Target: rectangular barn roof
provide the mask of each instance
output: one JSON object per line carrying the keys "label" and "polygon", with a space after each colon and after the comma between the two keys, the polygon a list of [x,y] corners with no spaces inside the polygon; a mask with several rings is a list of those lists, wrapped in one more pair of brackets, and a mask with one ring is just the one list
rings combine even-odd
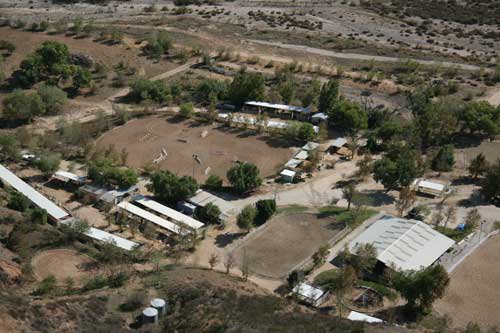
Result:
{"label": "rectangular barn roof", "polygon": [[383,320],[382,320],[378,318],[374,317],[361,313],[355,311],[351,311],[347,319],[351,320],[352,321],[362,321],[370,323],[383,323]]}
{"label": "rectangular barn roof", "polygon": [[253,101],[252,101],[245,102],[245,105],[254,106],[273,109],[289,111],[294,112],[307,113],[311,113],[311,112],[310,108],[307,108],[295,106],[286,105],[282,104],[277,104],[265,102]]}
{"label": "rectangular barn roof", "polygon": [[177,235],[181,233],[181,228],[177,225],[158,216],[147,211],[132,204],[124,201],[116,205],[120,208],[130,213],[148,221],[157,225]]}
{"label": "rectangular barn roof", "polygon": [[86,178],[86,177],[77,175],[72,173],[60,170],[56,172],[53,177],[66,182],[71,180],[72,181],[79,183],[81,183],[85,182]]}
{"label": "rectangular barn roof", "polygon": [[301,283],[299,284],[293,288],[293,292],[297,293],[299,296],[316,301],[321,298],[324,294],[325,292],[322,290],[305,283]]}
{"label": "rectangular barn roof", "polygon": [[375,222],[363,232],[356,237],[349,245],[350,251],[354,253],[359,245],[368,243],[373,244],[377,251],[377,259],[385,264],[389,266],[394,265],[396,269],[403,271],[410,270],[419,270],[427,267],[434,263],[444,252],[456,242],[438,232],[428,225],[420,221],[404,219],[386,215]]}
{"label": "rectangular barn roof", "polygon": [[134,198],[134,201],[171,219],[177,222],[181,223],[190,228],[197,230],[204,227],[203,223],[192,218],[175,210],[161,204],[149,198],[142,196],[138,196]]}
{"label": "rectangular barn roof", "polygon": [[59,220],[69,216],[69,214],[50,200],[44,196],[34,189],[29,185],[19,178],[13,173],[2,165],[0,165],[0,178],[5,182],[14,188],[28,198],[32,203],[41,208],[47,211],[47,214],[56,220]]}

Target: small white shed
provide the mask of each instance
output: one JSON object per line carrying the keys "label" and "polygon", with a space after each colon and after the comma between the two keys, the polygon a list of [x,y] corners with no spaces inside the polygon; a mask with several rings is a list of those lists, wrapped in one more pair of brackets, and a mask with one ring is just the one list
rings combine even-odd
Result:
{"label": "small white shed", "polygon": [[293,293],[295,293],[299,299],[315,307],[319,306],[325,301],[327,296],[328,296],[328,292],[326,292],[321,289],[317,288],[305,283],[300,283],[293,288]]}
{"label": "small white shed", "polygon": [[292,183],[295,177],[296,173],[297,172],[288,169],[284,169],[280,174],[281,178],[283,181],[288,183]]}

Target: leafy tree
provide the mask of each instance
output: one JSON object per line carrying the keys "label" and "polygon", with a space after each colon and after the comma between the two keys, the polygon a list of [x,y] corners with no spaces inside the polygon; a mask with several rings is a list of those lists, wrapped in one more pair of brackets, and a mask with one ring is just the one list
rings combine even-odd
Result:
{"label": "leafy tree", "polygon": [[342,190],[342,197],[347,201],[348,205],[347,209],[350,210],[352,201],[356,193],[356,189],[354,183],[350,182],[352,183],[347,184]]}
{"label": "leafy tree", "polygon": [[314,78],[314,79],[310,81],[306,90],[301,98],[302,106],[305,107],[316,106],[321,92],[321,83],[318,79]]}
{"label": "leafy tree", "polygon": [[444,172],[452,170],[455,163],[453,145],[446,145],[441,147],[432,161],[432,169],[435,171],[440,171]]}
{"label": "leafy tree", "polygon": [[237,224],[240,229],[246,230],[248,234],[254,226],[254,222],[257,214],[257,210],[254,206],[248,205],[241,211],[237,218]]}
{"label": "leafy tree", "polygon": [[498,160],[494,165],[490,167],[486,173],[485,177],[481,183],[481,192],[485,199],[491,201],[499,200],[500,196],[500,160]]}
{"label": "leafy tree", "polygon": [[316,135],[313,125],[309,123],[296,121],[291,121],[286,128],[285,133],[286,137],[291,140],[310,141],[314,139]]}
{"label": "leafy tree", "polygon": [[322,86],[318,102],[318,111],[330,115],[332,115],[339,101],[339,81],[336,79],[330,79],[327,83]]}
{"label": "leafy tree", "polygon": [[36,167],[46,175],[50,175],[54,173],[54,172],[58,170],[61,160],[60,156],[61,155],[53,153],[45,152],[39,155],[42,155],[37,159],[34,162],[35,167]]}
{"label": "leafy tree", "polygon": [[3,114],[4,117],[13,120],[17,120],[25,122],[30,122],[34,117],[43,115],[45,112],[45,107],[43,102],[39,95],[34,93],[29,94],[24,92],[20,90],[15,90],[14,92],[6,96],[3,102],[4,109]]}
{"label": "leafy tree", "polygon": [[449,282],[449,276],[445,269],[440,265],[435,265],[420,271],[415,272],[413,271],[400,273],[395,277],[394,284],[395,289],[401,293],[402,297],[407,300],[406,308],[414,314],[425,313],[429,311],[434,301],[442,297]]}
{"label": "leafy tree", "polygon": [[472,101],[468,103],[459,115],[459,118],[462,124],[462,128],[469,131],[471,134],[480,133],[492,137],[500,133],[500,108],[496,108],[487,102],[485,101]]}
{"label": "leafy tree", "polygon": [[323,245],[314,253],[312,257],[315,268],[325,263],[327,257],[329,252],[330,247],[328,244],[324,244],[326,245]]}
{"label": "leafy tree", "polygon": [[416,198],[415,191],[413,190],[408,186],[404,187],[400,190],[398,199],[396,202],[396,208],[398,211],[400,216],[404,215],[405,211],[412,207],[416,200]]}
{"label": "leafy tree", "polygon": [[184,103],[180,105],[180,108],[179,113],[182,117],[187,118],[191,118],[194,112],[194,107],[193,103],[189,102],[188,103]]}
{"label": "leafy tree", "polygon": [[31,210],[30,215],[30,219],[33,223],[40,224],[46,224],[48,219],[47,212],[46,210],[39,208],[35,208]]}
{"label": "leafy tree", "polygon": [[227,177],[229,181],[232,185],[235,190],[240,193],[244,193],[252,190],[260,186],[262,182],[259,170],[255,164],[245,162],[241,162],[231,168],[227,173]]}
{"label": "leafy tree", "polygon": [[143,49],[144,53],[147,55],[158,59],[164,54],[168,53],[172,47],[173,41],[169,33],[165,31],[160,32],[156,33],[149,37],[146,44]]}
{"label": "leafy tree", "polygon": [[208,224],[217,224],[219,221],[219,217],[221,214],[221,212],[218,206],[212,203],[209,203],[202,207],[201,206],[196,208],[195,215],[199,220]]}
{"label": "leafy tree", "polygon": [[90,71],[87,69],[79,66],[74,69],[73,76],[73,88],[77,90],[79,90],[82,88],[87,88],[91,86],[92,81],[92,77]]}
{"label": "leafy tree", "polygon": [[26,211],[30,206],[30,202],[28,198],[27,198],[22,194],[18,192],[12,192],[10,196],[8,205],[7,206],[8,208],[22,212]]}
{"label": "leafy tree", "polygon": [[41,99],[45,107],[46,113],[50,115],[56,114],[60,112],[62,108],[67,101],[67,94],[62,90],[56,86],[46,84],[42,84],[37,88],[37,92]]}
{"label": "leafy tree", "polygon": [[379,138],[385,142],[388,142],[395,138],[400,137],[404,134],[405,130],[404,126],[402,126],[402,124],[398,122],[393,120],[389,120],[382,123],[378,129],[377,127],[376,133],[378,138]]}
{"label": "leafy tree", "polygon": [[296,86],[294,81],[292,80],[287,80],[285,81],[280,83],[278,87],[278,91],[281,97],[282,101],[286,104],[290,104],[294,98],[296,93]]}
{"label": "leafy tree", "polygon": [[358,276],[362,276],[365,274],[370,274],[373,270],[377,262],[377,251],[373,244],[367,243],[359,245],[356,249],[355,255],[351,257],[351,264],[358,274]]}
{"label": "leafy tree", "polygon": [[114,161],[108,158],[99,158],[94,161],[91,161],[88,166],[88,177],[96,182],[96,183],[104,185],[116,185],[122,189],[126,189],[134,185],[138,182],[138,178],[137,173],[133,170],[121,167],[115,166]]}
{"label": "leafy tree", "polygon": [[256,202],[256,207],[257,211],[256,222],[259,225],[265,223],[268,219],[272,217],[276,210],[276,201],[273,199],[263,199],[265,200],[260,200]]}
{"label": "leafy tree", "polygon": [[0,50],[5,50],[9,55],[13,53],[16,49],[16,48],[15,44],[9,41],[5,40],[0,40]]}
{"label": "leafy tree", "polygon": [[349,100],[340,100],[336,105],[334,109],[330,114],[331,118],[336,126],[350,133],[355,133],[360,130],[367,128],[367,120],[368,120],[366,112],[364,111],[358,103],[347,101]]}
{"label": "leafy tree", "polygon": [[228,93],[229,100],[234,104],[239,107],[243,105],[245,101],[254,100],[260,100],[264,99],[265,93],[265,81],[264,76],[260,73],[251,73],[241,70],[234,78],[230,85]]}
{"label": "leafy tree", "polygon": [[365,179],[368,175],[370,175],[373,169],[373,158],[371,154],[369,153],[365,153],[362,159],[361,159],[356,162],[356,166],[358,167],[357,174],[361,179]]}
{"label": "leafy tree", "polygon": [[199,101],[206,104],[216,104],[220,100],[222,100],[226,98],[228,90],[228,86],[226,81],[214,79],[205,79],[200,82],[196,88],[196,96]]}
{"label": "leafy tree", "polygon": [[4,158],[10,159],[16,161],[20,159],[20,147],[19,142],[16,138],[16,137],[9,135],[0,135],[0,155],[6,157]]}
{"label": "leafy tree", "polygon": [[161,81],[152,81],[144,79],[138,79],[132,83],[130,92],[129,96],[134,102],[138,103],[146,100],[150,100],[159,103],[165,103],[171,99],[170,93],[170,89]]}
{"label": "leafy tree", "polygon": [[471,160],[468,170],[472,177],[476,179],[481,175],[485,174],[488,170],[489,166],[489,164],[485,157],[483,153],[479,153],[475,158]]}
{"label": "leafy tree", "polygon": [[198,185],[193,177],[185,176],[180,177],[167,170],[163,170],[155,172],[151,176],[151,184],[148,184],[148,190],[152,191],[159,200],[169,204],[175,204],[179,201],[185,200],[193,196],[198,189]]}
{"label": "leafy tree", "polygon": [[215,175],[210,175],[205,182],[204,187],[208,189],[216,191],[221,189],[223,185],[223,181],[219,176]]}
{"label": "leafy tree", "polygon": [[374,162],[373,167],[374,177],[375,181],[382,183],[387,191],[395,189],[399,187],[405,187],[410,185],[416,177],[417,178],[421,173],[417,153],[409,148],[404,146],[397,145],[390,148],[389,152],[383,157],[375,162]]}

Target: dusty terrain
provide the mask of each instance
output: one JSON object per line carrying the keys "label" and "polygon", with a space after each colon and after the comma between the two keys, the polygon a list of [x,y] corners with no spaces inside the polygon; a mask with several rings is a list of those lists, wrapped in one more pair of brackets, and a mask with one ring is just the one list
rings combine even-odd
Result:
{"label": "dusty terrain", "polygon": [[[179,121],[169,118],[152,117],[134,120],[103,135],[96,143],[97,148],[104,149],[113,144],[118,151],[125,149],[128,153],[127,165],[137,168],[153,163],[153,160],[160,156],[162,147],[168,153],[167,158],[158,164],[160,168],[167,169],[180,175],[192,175],[194,165],[194,176],[199,181],[204,181],[211,173],[224,178],[228,169],[233,166],[236,161],[245,161],[254,163],[258,166],[263,176],[269,176],[275,174],[292,155],[293,151],[289,145],[283,143],[278,139],[263,135],[250,135],[244,131],[200,124],[193,121]],[[193,158],[193,154],[198,154],[201,164],[197,163]],[[201,136],[205,131],[206,137]]]}
{"label": "dusty terrain", "polygon": [[267,222],[267,224],[262,229],[255,232],[238,247],[234,251],[236,260],[241,267],[244,260],[248,260],[249,266],[252,273],[273,278],[283,278],[291,270],[298,265],[312,256],[321,245],[325,244],[334,237],[343,229],[344,225],[340,223],[336,223],[334,219],[330,218],[319,218],[316,214],[308,213],[298,213],[289,215],[280,215]]}
{"label": "dusty terrain", "polygon": [[69,249],[53,249],[38,253],[32,260],[33,273],[36,279],[40,281],[53,274],[59,284],[63,284],[65,279],[70,278],[74,279],[76,284],[82,283],[87,277],[89,277],[95,273],[91,267],[95,262],[92,258]]}
{"label": "dusty terrain", "polygon": [[500,250],[500,237],[498,234],[487,241],[461,264],[451,275],[451,281],[443,299],[437,301],[435,305],[436,310],[451,317],[455,326],[464,326],[471,321],[479,323],[485,327],[495,325],[500,326],[500,319],[498,316],[498,300],[500,297],[500,292],[498,288],[498,281],[500,281],[500,270],[498,264],[498,254]]}

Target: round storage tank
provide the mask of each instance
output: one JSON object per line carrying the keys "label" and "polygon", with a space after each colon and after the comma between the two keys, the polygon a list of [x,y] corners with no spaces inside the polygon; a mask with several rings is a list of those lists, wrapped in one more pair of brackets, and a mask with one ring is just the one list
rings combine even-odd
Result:
{"label": "round storage tank", "polygon": [[142,313],[142,317],[143,323],[156,323],[158,319],[158,310],[152,307],[147,307],[149,308],[144,309]]}
{"label": "round storage tank", "polygon": [[151,299],[150,305],[157,310],[159,315],[162,315],[166,313],[166,301],[160,298],[156,298],[152,300]]}

